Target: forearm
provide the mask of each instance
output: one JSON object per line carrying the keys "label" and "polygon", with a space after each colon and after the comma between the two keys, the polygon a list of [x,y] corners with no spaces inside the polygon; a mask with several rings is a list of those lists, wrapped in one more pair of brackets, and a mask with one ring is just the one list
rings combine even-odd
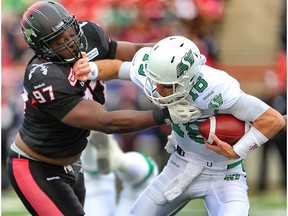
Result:
{"label": "forearm", "polygon": [[[156,122],[153,117],[152,111],[144,111],[124,110],[121,110],[117,111],[113,111],[105,114],[108,114],[103,116],[104,121],[102,126],[97,130],[101,129],[103,129],[106,131],[102,131],[108,134],[115,133],[125,133],[134,132],[142,130],[153,127],[158,126]],[[97,128],[93,128],[96,130],[98,129]]]}
{"label": "forearm", "polygon": [[280,129],[284,127],[285,123],[284,119],[279,112],[270,107],[262,101],[255,97],[250,95],[244,94],[238,100],[230,109],[226,110],[225,113],[234,115],[237,118],[241,120],[250,122],[253,126],[233,147],[234,151],[243,158],[247,156],[250,151],[260,146],[275,135]]}
{"label": "forearm", "polygon": [[163,124],[181,124],[193,121],[201,115],[201,111],[197,108],[192,105],[179,103],[172,106],[167,107],[160,109],[145,111],[126,110],[112,111],[110,112],[106,111],[104,106],[92,100],[87,100],[82,99],[82,100],[60,120],[65,124],[75,127],[84,129],[100,131],[106,133],[124,133],[133,132],[141,130]]}
{"label": "forearm", "polygon": [[263,135],[269,139],[271,138],[283,128],[286,124],[281,114],[274,109],[273,108],[269,108],[266,112],[253,122],[252,125],[260,131]]}
{"label": "forearm", "polygon": [[[123,62],[120,60],[101,60],[93,62],[92,63],[92,68],[95,68],[97,71],[97,76],[94,76],[88,75],[88,80],[100,80],[105,81],[114,79],[131,80],[130,76],[130,72],[131,62]],[[93,71],[89,72],[93,74]]]}
{"label": "forearm", "polygon": [[148,111],[123,110],[115,111],[108,112],[106,111],[97,113],[95,112],[88,116],[83,110],[83,114],[71,116],[67,115],[61,120],[66,124],[70,125],[74,127],[86,129],[91,130],[100,131],[108,134],[117,133],[126,133],[139,131],[148,128],[154,127],[158,125],[154,119],[152,110]]}
{"label": "forearm", "polygon": [[269,139],[277,133],[284,125],[284,120],[280,113],[275,110],[259,99],[251,95],[243,94],[238,100],[228,111],[228,113],[233,115],[240,120],[245,121],[251,122],[253,126],[259,130],[263,135]]}
{"label": "forearm", "polygon": [[98,70],[98,75],[97,79],[100,80],[105,81],[113,79],[118,79],[118,73],[121,66],[123,62],[120,60],[114,59],[116,60],[100,60],[93,62],[97,64]]}
{"label": "forearm", "polygon": [[117,111],[113,111],[109,112],[105,110],[104,106],[103,106],[96,102],[91,100],[83,100],[78,104],[64,117],[60,120],[65,124],[70,125],[70,126],[84,129],[100,131],[106,133],[122,133],[133,132],[147,128],[156,126],[159,124],[164,123],[164,119],[160,123],[155,120],[154,119],[152,110],[148,111],[121,110]]}
{"label": "forearm", "polygon": [[249,153],[250,152],[259,147],[273,137],[285,124],[285,122],[282,116],[282,115],[272,108],[268,108],[268,110],[254,121],[251,128],[233,147],[234,151],[242,158],[245,158]]}
{"label": "forearm", "polygon": [[[285,123],[284,118],[275,110],[271,108],[267,108],[269,109],[265,112],[253,122],[251,127],[249,131],[232,147],[228,144],[211,135],[213,141],[217,143],[217,145],[212,145],[207,142],[205,143],[207,148],[213,150],[219,154],[232,159],[239,158],[237,157],[245,158],[250,152],[259,147],[266,142],[273,136],[282,128]],[[249,114],[246,118],[250,119]],[[253,119],[253,114],[252,117]]]}
{"label": "forearm", "polygon": [[110,59],[100,60],[88,62],[86,57],[86,53],[83,52],[82,55],[84,57],[75,62],[73,66],[73,70],[75,73],[77,79],[85,82],[87,79],[92,80],[96,80],[96,79],[104,81],[115,79],[118,79],[118,73],[123,62],[120,60],[115,59],[113,60]]}

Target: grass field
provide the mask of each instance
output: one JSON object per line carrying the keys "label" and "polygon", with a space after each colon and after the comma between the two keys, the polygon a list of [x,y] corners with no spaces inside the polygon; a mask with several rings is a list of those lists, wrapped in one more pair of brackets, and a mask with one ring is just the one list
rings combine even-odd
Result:
{"label": "grass field", "polygon": [[[286,197],[285,193],[274,191],[270,191],[269,193],[265,193],[260,195],[250,195],[250,202],[251,208],[249,216],[287,216],[286,203]],[[2,193],[1,208],[2,216],[28,216],[29,214],[25,209],[23,205],[12,190]],[[196,200],[191,202],[183,209],[176,216],[207,216],[204,210],[204,206],[202,200]]]}

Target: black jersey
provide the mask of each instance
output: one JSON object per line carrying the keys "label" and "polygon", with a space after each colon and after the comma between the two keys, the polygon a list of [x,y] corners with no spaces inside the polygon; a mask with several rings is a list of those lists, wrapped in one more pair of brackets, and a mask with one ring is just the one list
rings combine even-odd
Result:
{"label": "black jersey", "polygon": [[[92,99],[102,104],[105,102],[104,87],[103,83],[99,81],[87,81],[86,83],[77,81],[75,74],[72,69],[72,65],[66,64],[56,64],[39,58],[34,56],[27,66],[24,77],[24,83],[22,96],[25,101],[25,111],[23,124],[21,126],[19,132],[22,139],[31,149],[38,153],[51,157],[68,157],[76,155],[83,151],[87,144],[87,137],[89,134],[89,130],[79,129],[65,124],[59,121],[83,99]],[[97,25],[89,21],[82,21],[80,24],[88,43],[87,56],[88,60],[111,59],[115,57],[117,43],[113,41],[105,36],[103,30]]]}

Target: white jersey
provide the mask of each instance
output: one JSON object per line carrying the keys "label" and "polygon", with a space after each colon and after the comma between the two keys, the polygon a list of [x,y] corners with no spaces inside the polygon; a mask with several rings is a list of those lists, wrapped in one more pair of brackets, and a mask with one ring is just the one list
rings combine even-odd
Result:
{"label": "white jersey", "polygon": [[[216,162],[222,164],[229,164],[229,159],[206,148],[203,137],[199,133],[198,127],[203,121],[219,112],[223,113],[231,107],[244,93],[241,89],[238,81],[223,71],[212,68],[205,65],[201,67],[201,68],[198,80],[190,92],[189,96],[186,99],[192,104],[201,109],[203,115],[196,121],[191,123],[172,125],[172,131],[175,142],[180,148],[191,155],[193,159],[208,162]],[[147,56],[151,48],[141,48],[136,54],[133,60],[130,74],[131,80],[141,88],[143,89],[146,78],[143,69],[146,63]]]}

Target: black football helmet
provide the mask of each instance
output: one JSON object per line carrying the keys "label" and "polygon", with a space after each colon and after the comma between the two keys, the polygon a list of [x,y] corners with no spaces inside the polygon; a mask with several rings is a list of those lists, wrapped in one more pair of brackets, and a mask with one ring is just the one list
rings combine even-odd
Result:
{"label": "black football helmet", "polygon": [[[65,7],[60,4],[56,2],[50,1],[41,1],[36,3],[29,7],[22,17],[21,26],[22,34],[24,38],[27,43],[34,51],[36,55],[49,61],[57,63],[72,63],[79,59],[79,52],[86,51],[87,45],[87,41],[79,24],[77,21],[75,16],[65,9]],[[65,31],[71,26],[75,32],[75,37],[71,40],[65,43],[58,47],[53,49],[49,46],[49,42],[61,34]],[[67,49],[71,53],[72,58],[66,59],[58,55],[57,52],[65,50],[63,49]],[[71,50],[72,44],[77,46],[76,50]]]}

